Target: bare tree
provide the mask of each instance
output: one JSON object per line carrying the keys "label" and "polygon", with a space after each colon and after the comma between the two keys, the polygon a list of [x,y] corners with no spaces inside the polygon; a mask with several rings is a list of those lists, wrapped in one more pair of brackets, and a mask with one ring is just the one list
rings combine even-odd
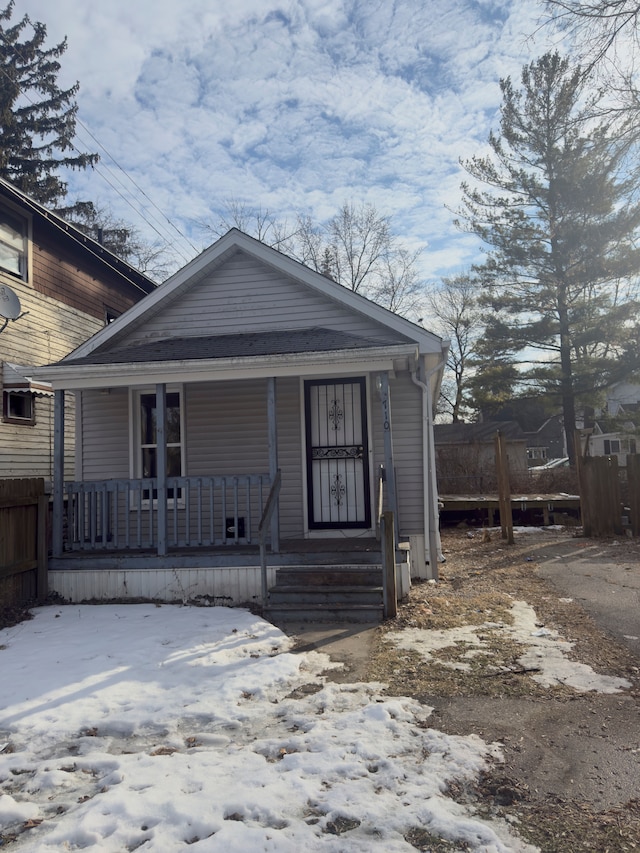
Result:
{"label": "bare tree", "polygon": [[198,223],[200,230],[216,238],[220,237],[232,228],[236,228],[254,237],[264,243],[280,251],[290,253],[293,247],[299,231],[299,224],[290,225],[287,220],[281,220],[268,209],[264,209],[260,206],[252,207],[236,199],[230,199],[225,202],[225,209],[219,221],[214,226],[207,222]]}
{"label": "bare tree", "polygon": [[227,202],[225,214],[216,226],[200,225],[209,233],[219,237],[233,226],[284,252],[323,275],[403,316],[417,317],[424,286],[418,271],[419,250],[411,251],[393,234],[389,217],[380,214],[373,205],[364,203],[356,205],[352,202],[345,202],[337,213],[325,223],[318,223],[307,215],[298,215],[295,224],[280,220],[268,210],[253,208],[236,201]]}
{"label": "bare tree", "polygon": [[640,3],[635,0],[545,0],[545,4],[555,22],[572,36],[581,46],[581,60],[589,72],[599,62],[616,51],[617,46],[623,38],[627,39],[637,47],[639,46]]}
{"label": "bare tree", "polygon": [[473,359],[477,342],[482,332],[483,325],[478,304],[479,283],[472,273],[464,273],[457,276],[443,279],[440,287],[431,291],[428,296],[428,306],[440,333],[451,341],[445,376],[441,393],[442,409],[440,413],[449,415],[453,422],[459,422],[470,412],[471,404],[469,397],[468,381],[470,376],[470,363]]}

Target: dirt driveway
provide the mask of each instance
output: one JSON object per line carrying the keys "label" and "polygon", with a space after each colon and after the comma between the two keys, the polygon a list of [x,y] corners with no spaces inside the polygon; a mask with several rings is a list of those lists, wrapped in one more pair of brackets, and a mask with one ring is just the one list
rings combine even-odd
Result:
{"label": "dirt driveway", "polygon": [[569,529],[516,531],[516,545],[506,546],[494,531],[489,542],[481,531],[463,530],[442,534],[446,562],[441,568],[439,584],[415,583],[397,618],[379,627],[309,628],[298,633],[300,648],[317,648],[346,663],[340,680],[373,680],[388,684],[388,694],[414,696],[433,708],[433,727],[451,734],[479,734],[484,740],[500,743],[505,760],[474,789],[453,792],[461,801],[473,802],[478,810],[516,822],[521,836],[547,853],[573,853],[584,850],[616,853],[640,849],[640,607],[640,543],[626,539],[603,542],[582,539]]}

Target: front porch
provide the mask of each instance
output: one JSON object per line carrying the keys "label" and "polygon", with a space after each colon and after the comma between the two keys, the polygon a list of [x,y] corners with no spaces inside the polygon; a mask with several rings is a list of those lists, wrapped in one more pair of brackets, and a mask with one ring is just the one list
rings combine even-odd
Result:
{"label": "front porch", "polygon": [[[263,607],[261,555],[258,544],[239,543],[223,545],[177,547],[161,558],[152,548],[129,549],[123,548],[69,550],[60,558],[51,557],[49,565],[49,589],[68,601],[152,600],[156,602],[227,606],[246,606],[259,609]],[[329,595],[328,608],[322,606],[313,614],[309,605],[305,616],[300,615],[300,599],[295,597],[293,611],[299,619],[327,619],[329,609],[331,617],[359,621],[372,621],[381,618],[381,606],[362,607],[361,595],[380,593],[382,582],[382,561],[381,542],[374,537],[348,539],[321,539],[283,540],[277,554],[270,552],[267,564],[267,583],[269,594],[265,616],[283,587],[291,584],[291,572],[306,573],[323,597],[340,589],[340,596]],[[401,549],[396,564],[396,583],[399,601],[408,594],[410,583],[409,552]],[[363,575],[368,590],[355,589],[354,576]],[[308,599],[317,599],[319,595],[308,585]],[[286,610],[280,597],[279,616]]]}

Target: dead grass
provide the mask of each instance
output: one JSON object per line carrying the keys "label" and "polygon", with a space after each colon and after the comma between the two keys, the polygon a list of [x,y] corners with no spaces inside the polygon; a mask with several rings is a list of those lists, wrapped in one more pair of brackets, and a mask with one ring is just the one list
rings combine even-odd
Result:
{"label": "dead grass", "polygon": [[[573,548],[593,547],[593,542],[576,537],[574,529],[519,535],[514,546],[507,546],[494,532],[492,541],[482,541],[482,531],[457,530],[443,533],[443,548],[447,561],[441,566],[439,583],[414,583],[408,601],[400,606],[397,618],[380,627],[369,664],[368,679],[388,684],[388,694],[410,695],[429,703],[429,697],[525,697],[534,702],[565,703],[577,697],[569,686],[541,687],[518,662],[524,648],[507,632],[494,625],[512,623],[511,606],[514,600],[525,601],[535,609],[539,624],[558,631],[561,637],[574,643],[568,657],[590,665],[600,673],[627,678],[638,684],[638,661],[631,652],[606,636],[578,603],[565,599],[535,572],[539,561],[559,544]],[[472,789],[448,792],[460,801],[470,803],[481,815],[502,817],[514,823],[520,836],[546,853],[573,853],[590,850],[605,853],[640,851],[640,799],[606,810],[598,810],[587,803],[558,798],[542,800],[529,791],[525,780],[508,778],[498,765]],[[469,644],[461,643],[432,653],[429,661],[415,651],[402,650],[389,640],[389,633],[409,628],[442,630],[480,625],[483,646],[468,657]],[[600,558],[637,568],[640,563],[640,542],[622,540],[598,543]],[[417,829],[406,838],[417,850],[449,850],[448,843]],[[629,692],[638,697],[637,686]]]}

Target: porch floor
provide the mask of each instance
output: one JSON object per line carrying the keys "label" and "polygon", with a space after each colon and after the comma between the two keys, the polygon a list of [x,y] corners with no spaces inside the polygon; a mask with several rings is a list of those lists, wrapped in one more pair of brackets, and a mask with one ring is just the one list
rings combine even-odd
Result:
{"label": "porch floor", "polygon": [[[236,545],[171,548],[166,556],[158,557],[156,549],[105,549],[65,551],[61,558],[49,557],[49,568],[54,569],[79,569],[93,567],[159,568],[163,567],[184,568],[195,566],[256,566],[260,564],[259,545],[240,543]],[[375,537],[367,538],[317,539],[297,539],[281,540],[279,553],[267,551],[267,562],[269,566],[312,565],[379,564],[381,560],[380,542]]]}

